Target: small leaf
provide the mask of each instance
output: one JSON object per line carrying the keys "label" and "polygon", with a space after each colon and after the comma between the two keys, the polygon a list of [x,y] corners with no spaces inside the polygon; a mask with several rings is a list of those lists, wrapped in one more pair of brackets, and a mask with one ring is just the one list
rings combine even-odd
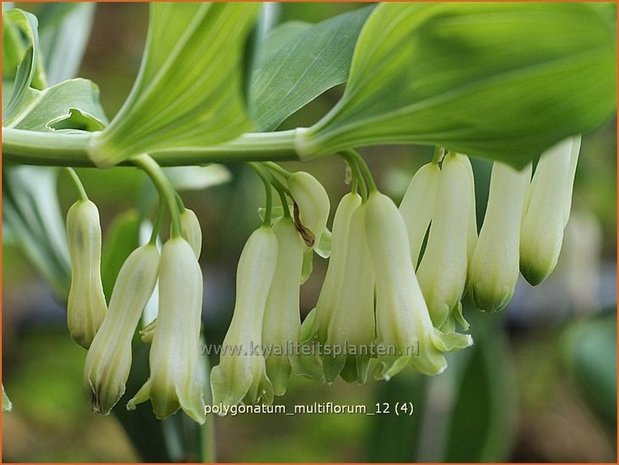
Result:
{"label": "small leaf", "polygon": [[90,81],[79,78],[65,81],[40,91],[32,89],[26,91],[28,97],[21,100],[20,105],[16,107],[12,117],[4,121],[4,127],[38,131],[48,131],[58,129],[77,129],[91,131],[104,129],[107,119],[100,105],[98,87]]}
{"label": "small leaf", "polygon": [[597,9],[582,3],[425,3],[386,3],[378,6],[367,21],[358,40],[345,93],[338,105],[323,119],[307,131],[299,133],[296,143],[299,154],[329,153],[350,147],[386,143],[413,143],[443,146],[456,152],[503,161],[520,168],[555,142],[568,136],[593,130],[612,115],[616,98],[616,50],[612,24]]}
{"label": "small leaf", "polygon": [[[339,15],[317,24],[301,32],[302,26],[283,26],[273,31],[267,40],[266,53],[262,62],[256,71],[250,95],[252,114],[260,130],[273,130],[287,117],[329,89],[346,81],[355,44],[360,31],[373,6],[369,6],[355,11]],[[281,47],[282,38],[293,38]],[[274,53],[268,51],[280,45],[279,50]],[[285,33],[281,31],[283,27],[287,28]]]}
{"label": "small leaf", "polygon": [[309,279],[313,270],[313,264],[314,252],[312,248],[306,247],[303,257],[301,279],[300,283],[303,284]]}
{"label": "small leaf", "polygon": [[94,136],[89,151],[92,161],[101,166],[110,166],[141,153],[149,153],[181,146],[188,147],[215,145],[237,137],[251,128],[244,106],[241,63],[244,51],[244,42],[255,17],[258,5],[247,3],[151,3],[149,31],[140,71],[129,97],[108,128]]}

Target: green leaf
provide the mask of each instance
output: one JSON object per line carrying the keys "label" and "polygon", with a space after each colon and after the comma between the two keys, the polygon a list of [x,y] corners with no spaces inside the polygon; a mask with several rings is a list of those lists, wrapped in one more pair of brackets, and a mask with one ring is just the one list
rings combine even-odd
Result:
{"label": "green leaf", "polygon": [[[370,6],[355,11],[339,15],[310,27],[300,32],[305,27],[297,24],[282,31],[282,25],[272,33],[262,62],[256,71],[250,94],[252,116],[260,130],[273,130],[287,117],[313,100],[327,90],[346,81],[356,40],[366,19],[374,7]],[[284,45],[280,45],[283,40],[289,37],[293,39]],[[279,46],[277,53],[269,51]]]}
{"label": "green leaf", "polygon": [[151,3],[149,31],[140,71],[133,88],[122,108],[106,130],[94,136],[89,151],[92,161],[101,166],[110,166],[136,155],[180,147],[210,146],[235,138],[252,127],[245,111],[241,66],[246,36],[253,22],[257,9],[257,4],[243,3]]}
{"label": "green leaf", "polygon": [[76,77],[88,40],[97,3],[89,2],[79,2],[75,3],[46,3],[38,15],[39,21],[39,30],[42,58],[48,84],[54,84]]}
{"label": "green leaf", "polygon": [[260,69],[285,46],[297,39],[297,37],[311,27],[311,23],[300,21],[289,21],[279,25],[268,32],[262,44],[261,53],[256,67],[256,71]]}
{"label": "green leaf", "polygon": [[109,302],[119,272],[122,266],[131,252],[139,246],[139,240],[140,218],[136,211],[131,210],[116,216],[109,227],[108,231],[106,235],[102,251],[101,273],[104,292],[107,300]]}
{"label": "green leaf", "polygon": [[[30,86],[39,89],[46,87],[46,78],[40,56],[37,18],[32,14],[20,9],[3,10],[3,78],[16,76],[17,68],[22,62],[26,56],[28,47],[33,49],[33,54],[28,58],[27,67],[28,72],[24,75],[23,88]],[[7,60],[4,57],[5,52],[7,55]],[[5,62],[8,67],[4,69]]]}
{"label": "green leaf", "polygon": [[376,8],[366,23],[357,43],[345,94],[332,111],[309,130],[299,132],[296,143],[300,155],[328,153],[350,147],[386,143],[413,143],[444,146],[449,149],[475,156],[499,160],[521,167],[555,142],[568,136],[593,130],[613,114],[616,97],[616,53],[613,26],[599,10],[583,3],[425,3],[385,3]]}
{"label": "green leaf", "polygon": [[48,131],[62,129],[76,129],[90,131],[104,129],[107,119],[100,105],[98,87],[90,81],[79,78],[65,81],[40,91],[28,88],[24,97],[16,108],[11,117],[3,122],[3,127],[40,131]]}

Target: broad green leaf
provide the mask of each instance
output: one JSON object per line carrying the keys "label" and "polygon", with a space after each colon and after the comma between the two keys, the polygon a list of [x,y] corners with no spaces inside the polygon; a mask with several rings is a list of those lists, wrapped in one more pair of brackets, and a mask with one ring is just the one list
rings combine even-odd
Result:
{"label": "broad green leaf", "polygon": [[109,302],[120,269],[131,252],[139,246],[139,240],[140,218],[136,211],[131,210],[115,217],[111,224],[105,237],[102,251],[101,274],[104,291],[107,301]]}
{"label": "broad green leaf", "polygon": [[279,25],[268,32],[265,37],[262,45],[262,49],[256,69],[260,69],[279,51],[294,40],[302,33],[309,29],[313,24],[301,21],[289,21]]}
{"label": "broad green leaf", "polygon": [[22,99],[20,106],[16,107],[12,116],[3,122],[5,127],[38,131],[48,131],[58,129],[80,129],[90,131],[103,129],[107,121],[99,102],[99,91],[97,86],[90,81],[79,78],[65,81],[40,91],[29,88],[26,92],[27,97]]}
{"label": "broad green leaf", "polygon": [[94,135],[89,151],[92,161],[101,166],[110,166],[144,152],[151,153],[180,146],[191,147],[215,145],[235,138],[252,127],[245,111],[241,66],[246,36],[254,20],[258,5],[246,3],[151,3],[149,31],[140,71],[133,88],[122,108],[105,131]]}
{"label": "broad green leaf", "polygon": [[12,410],[12,404],[5,392],[3,385],[2,386],[2,411],[7,411],[7,412]]}
{"label": "broad green leaf", "polygon": [[47,81],[49,85],[53,85],[76,76],[87,44],[96,7],[96,3],[90,2],[79,2],[75,3],[46,3],[38,16],[41,51]]}
{"label": "broad green leaf", "polygon": [[[293,38],[276,52],[266,52],[264,59],[256,71],[250,94],[252,116],[261,130],[273,130],[287,117],[329,89],[346,81],[356,40],[366,19],[374,7],[370,6],[354,11],[336,16],[313,26],[300,33],[298,24],[291,32],[289,26],[285,34]],[[275,39],[269,39],[277,45],[283,40],[281,29]]]}
{"label": "broad green leaf", "polygon": [[228,168],[220,164],[212,164],[207,166],[177,167],[163,168],[166,175],[176,190],[200,190],[229,182],[233,178]]}
{"label": "broad green leaf", "polygon": [[613,114],[616,97],[616,55],[614,27],[599,10],[583,3],[396,3],[385,3],[376,8],[366,23],[358,39],[345,94],[332,111],[307,131],[299,131],[295,146],[301,155],[327,153],[350,147],[386,143],[412,143],[438,145],[469,155],[499,160],[520,168],[555,142],[571,135],[591,131]]}

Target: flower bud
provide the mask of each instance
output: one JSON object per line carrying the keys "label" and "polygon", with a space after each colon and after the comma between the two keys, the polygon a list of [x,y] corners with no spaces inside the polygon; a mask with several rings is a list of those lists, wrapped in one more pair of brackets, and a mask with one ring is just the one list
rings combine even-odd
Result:
{"label": "flower bud", "polygon": [[395,205],[386,195],[375,192],[370,195],[367,202],[366,221],[367,241],[374,268],[374,274],[376,282],[376,324],[378,349],[385,353],[379,353],[379,364],[374,376],[379,379],[388,379],[401,371],[408,362],[420,372],[427,375],[440,374],[447,366],[443,352],[465,348],[472,344],[471,336],[456,333],[444,334],[433,326],[410,259],[410,251],[405,223]]}
{"label": "flower bud", "polygon": [[323,186],[312,176],[308,173],[300,171],[292,174],[287,180],[287,186],[291,195],[299,210],[299,220],[303,226],[311,231],[310,237],[304,237],[308,246],[317,246],[321,236],[325,229],[330,209],[330,203],[329,198]]}
{"label": "flower bud", "polygon": [[66,222],[67,240],[71,264],[71,284],[68,298],[67,311],[67,323],[72,338],[79,344],[85,348],[89,347],[105,316],[107,308],[101,278],[101,232],[98,209],[94,203],[88,200],[79,200],[71,206],[68,212]]}
{"label": "flower bud", "polygon": [[301,322],[299,305],[300,283],[303,261],[303,256],[306,248],[291,218],[284,217],[277,221],[272,228],[277,240],[277,261],[275,274],[266,300],[264,319],[262,327],[262,340],[264,347],[270,352],[265,354],[266,370],[267,377],[272,381],[274,394],[280,396],[285,394],[291,370],[291,358],[295,356],[289,349],[299,343]]}
{"label": "flower bud", "polygon": [[276,270],[278,255],[278,243],[272,228],[263,226],[252,233],[241,254],[237,270],[236,299],[232,321],[223,342],[219,364],[211,370],[211,382],[214,404],[222,403],[226,405],[235,405],[239,403],[272,402],[273,396],[273,388],[266,374],[265,362],[262,350],[262,327],[267,300]]}
{"label": "flower bud", "polygon": [[333,381],[340,373],[346,381],[366,382],[369,360],[372,355],[369,350],[375,339],[374,300],[374,275],[372,263],[367,244],[365,229],[365,205],[360,205],[353,213],[348,230],[348,237],[343,279],[339,287],[335,306],[329,323],[326,343],[332,353],[323,355],[322,360],[326,381]]}
{"label": "flower bud", "polygon": [[531,182],[527,191],[527,197],[521,227],[520,254],[520,270],[529,283],[536,285],[545,280],[552,272],[556,266],[562,245],[564,230],[569,218],[574,180],[581,140],[579,136],[564,140],[552,147],[541,155]]}
{"label": "flower bud", "polygon": [[348,242],[348,233],[352,216],[361,203],[361,197],[356,193],[349,193],[342,198],[336,210],[333,225],[331,251],[327,271],[315,309],[306,319],[304,326],[312,323],[311,329],[307,333],[304,342],[317,336],[322,343],[326,341],[328,328],[331,316],[333,312],[346,271],[346,262]]}
{"label": "flower bud", "polygon": [[202,246],[202,233],[200,224],[198,218],[192,210],[184,209],[180,215],[180,219],[183,237],[187,240],[195,254],[196,258],[200,257]]}
{"label": "flower bud", "polygon": [[457,319],[466,330],[468,325],[460,313],[461,307],[460,302],[466,285],[468,245],[470,231],[471,211],[474,205],[474,186],[472,182],[472,168],[467,156],[449,153],[443,160],[433,216],[426,248],[417,271],[418,281],[430,313],[434,326],[446,332],[453,331]]}
{"label": "flower bud", "polygon": [[434,213],[435,207],[437,189],[440,181],[440,175],[441,171],[437,163],[428,163],[420,168],[413,177],[403,198],[399,208],[407,229],[413,266],[417,268],[423,242]]}
{"label": "flower bud", "polygon": [[469,274],[467,280],[467,289],[475,305],[485,311],[497,311],[506,306],[513,294],[518,277],[519,263],[519,243],[521,220],[526,189],[531,176],[531,164],[527,165],[522,171],[518,171],[505,164],[494,162],[492,170],[488,200],[485,217],[469,268]]}
{"label": "flower bud", "polygon": [[125,392],[125,386],[130,370],[132,358],[131,344],[133,336],[142,312],[155,287],[158,275],[159,253],[155,245],[146,245],[132,251],[120,270],[111,298],[108,312],[89,349],[84,368],[84,385],[90,396],[93,411],[107,415]]}
{"label": "flower bud", "polygon": [[200,350],[200,335],[202,300],[202,273],[193,250],[186,240],[174,236],[165,243],[162,250],[159,271],[159,292],[157,321],[149,355],[150,377],[138,392],[127,404],[127,409],[133,409],[136,405],[150,398],[156,418],[162,419],[174,413],[180,408],[196,422],[203,424],[205,420],[204,403],[199,376]]}

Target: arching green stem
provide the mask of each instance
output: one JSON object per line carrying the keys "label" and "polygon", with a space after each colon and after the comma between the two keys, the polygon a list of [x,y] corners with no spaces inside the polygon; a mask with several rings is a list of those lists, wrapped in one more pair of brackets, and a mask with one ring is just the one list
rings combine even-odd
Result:
{"label": "arching green stem", "polygon": [[260,164],[253,162],[247,164],[253,169],[263,182],[265,190],[265,201],[266,205],[265,208],[265,212],[263,224],[266,226],[270,226],[272,221],[272,189],[270,177],[264,170]]}
{"label": "arching green stem", "polygon": [[88,196],[79,177],[73,168],[68,168],[64,168],[69,175],[78,192],[78,194],[81,200],[89,200]]}
{"label": "arching green stem", "polygon": [[143,154],[132,158],[132,162],[146,173],[154,184],[158,191],[161,202],[166,204],[170,215],[172,226],[171,237],[180,237],[182,230],[180,220],[180,214],[176,198],[176,193],[174,189],[161,168],[148,154]]}
{"label": "arching green stem", "polygon": [[160,200],[157,211],[157,215],[154,222],[151,234],[149,241],[149,245],[156,245],[157,240],[163,219],[163,205],[161,200]]}

